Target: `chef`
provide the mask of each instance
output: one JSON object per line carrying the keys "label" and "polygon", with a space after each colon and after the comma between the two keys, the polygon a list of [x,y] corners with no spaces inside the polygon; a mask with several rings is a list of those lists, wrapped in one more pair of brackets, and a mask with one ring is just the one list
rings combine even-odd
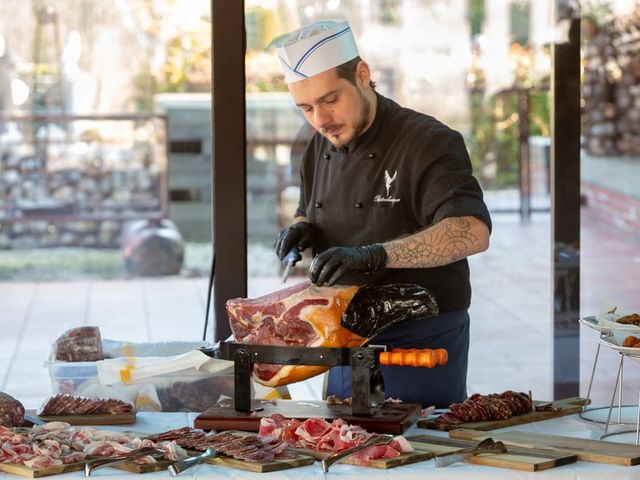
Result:
{"label": "chef", "polygon": [[[360,58],[349,22],[320,21],[306,26],[281,38],[277,50],[287,84],[294,101],[316,132],[307,147],[302,161],[300,198],[293,224],[280,233],[276,242],[276,252],[281,261],[294,246],[301,251],[309,249],[315,254],[309,272],[310,281],[319,286],[336,284],[411,283],[422,285],[432,292],[439,305],[440,315],[400,323],[371,339],[370,343],[403,348],[446,348],[450,354],[447,366],[431,368],[382,366],[386,396],[412,402],[441,407],[465,400],[469,341],[469,309],[471,292],[467,257],[488,249],[491,221],[480,186],[473,176],[469,156],[461,135],[433,117],[403,107],[376,92],[369,65]],[[327,393],[343,397],[351,396],[351,375],[349,367],[336,367],[330,371]]]}

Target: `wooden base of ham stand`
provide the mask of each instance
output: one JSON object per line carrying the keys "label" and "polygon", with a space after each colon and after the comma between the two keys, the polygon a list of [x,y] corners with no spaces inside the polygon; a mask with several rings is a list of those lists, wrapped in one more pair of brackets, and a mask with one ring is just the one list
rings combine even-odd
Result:
{"label": "wooden base of ham stand", "polygon": [[324,402],[318,401],[306,401],[278,400],[276,404],[266,400],[252,400],[252,412],[236,412],[231,400],[226,400],[207,409],[195,419],[194,427],[206,430],[231,430],[258,431],[261,418],[277,413],[289,418],[296,418],[302,420],[309,418],[323,418],[330,422],[334,419],[341,418],[350,424],[359,425],[370,432],[385,433],[397,435],[403,433],[420,416],[421,406],[417,404],[384,404],[378,407],[372,407],[370,416],[353,416],[351,407],[347,405],[328,405]]}

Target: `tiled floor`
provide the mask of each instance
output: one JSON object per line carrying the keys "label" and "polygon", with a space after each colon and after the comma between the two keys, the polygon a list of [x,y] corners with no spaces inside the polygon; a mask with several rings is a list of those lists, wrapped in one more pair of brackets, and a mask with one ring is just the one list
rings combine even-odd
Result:
{"label": "tiled floor", "polygon": [[[37,407],[50,392],[49,372],[43,366],[55,338],[68,328],[80,325],[98,325],[104,338],[135,341],[200,340],[202,333],[208,279],[174,278],[56,283],[0,283],[0,389],[20,399],[28,407]],[[535,215],[529,224],[521,224],[517,217],[505,214],[495,215],[491,249],[471,259],[473,289],[469,391],[486,393],[508,389],[532,390],[537,398],[552,398],[550,229],[548,215]],[[582,315],[592,314],[612,304],[639,309],[637,290],[640,279],[640,268],[634,267],[640,259],[640,245],[612,236],[604,229],[585,218],[582,239]],[[596,405],[610,402],[619,356],[613,351],[602,351],[592,397]],[[597,341],[597,333],[583,328],[581,332],[581,393],[585,395]],[[625,375],[625,393],[629,401],[636,401],[640,380],[640,370],[634,362],[628,362]],[[256,296],[280,287],[278,278],[259,278],[250,282],[249,296]]]}

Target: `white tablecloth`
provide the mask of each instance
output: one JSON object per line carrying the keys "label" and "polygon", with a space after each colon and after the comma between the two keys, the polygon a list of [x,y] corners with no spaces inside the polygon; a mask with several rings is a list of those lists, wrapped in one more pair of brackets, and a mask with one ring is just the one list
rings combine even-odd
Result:
{"label": "white tablecloth", "polygon": [[[613,479],[617,480],[640,479],[640,466],[628,467],[587,462],[578,462],[538,472],[524,472],[501,468],[459,463],[442,468],[435,468],[433,459],[386,470],[338,464],[333,465],[329,473],[324,474],[318,462],[308,466],[267,473],[255,473],[221,466],[205,464],[193,467],[182,474],[179,478],[208,479],[274,479],[278,478],[295,480],[333,478],[373,480],[380,479],[390,480],[401,479],[442,479],[477,480],[523,479],[534,478],[538,480],[596,480]],[[575,415],[509,428],[533,432],[596,439],[603,431],[602,425],[586,422]],[[119,427],[107,427],[114,430],[131,430],[150,433],[155,433],[187,425],[192,426],[196,413],[139,413],[137,424]],[[98,480],[130,478],[139,475],[111,468],[103,468],[91,475]],[[447,436],[444,432],[420,429],[413,426],[406,432],[405,436],[425,434]],[[172,478],[167,471],[143,474],[144,480],[162,479]],[[616,436],[612,440],[619,442],[634,443],[635,435]],[[70,472],[56,477],[83,477],[83,472]],[[0,479],[19,478],[12,475],[0,473]]]}

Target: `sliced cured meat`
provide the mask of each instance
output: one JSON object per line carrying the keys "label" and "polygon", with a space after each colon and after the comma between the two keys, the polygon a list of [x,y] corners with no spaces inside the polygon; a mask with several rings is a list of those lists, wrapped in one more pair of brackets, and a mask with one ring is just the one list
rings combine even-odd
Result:
{"label": "sliced cured meat", "polygon": [[458,424],[467,422],[471,422],[493,420],[502,420],[507,419],[514,415],[520,415],[531,411],[532,407],[532,403],[528,395],[521,392],[514,392],[509,390],[499,394],[482,395],[475,393],[462,403],[454,403],[449,406],[450,412],[442,415],[436,419],[436,423],[453,424]]}
{"label": "sliced cured meat", "polygon": [[11,464],[22,464],[36,470],[58,465],[76,463],[85,459],[87,455],[94,455],[107,457],[131,452],[147,446],[164,450],[166,459],[179,460],[187,456],[186,451],[174,442],[161,442],[155,443],[150,440],[131,436],[121,432],[112,432],[90,427],[73,427],[67,423],[61,422],[50,422],[41,426],[36,426],[26,433],[19,433],[4,427],[0,427],[0,463]]}
{"label": "sliced cured meat", "polygon": [[305,421],[297,428],[295,433],[297,434],[299,443],[302,447],[315,449],[322,438],[332,427],[332,425],[324,420],[319,418],[312,418]]}
{"label": "sliced cured meat", "polygon": [[296,429],[301,425],[302,421],[295,419],[289,419],[277,413],[269,417],[265,417],[261,418],[258,436],[263,437],[270,437],[275,439],[279,439],[293,445],[300,439]]}
{"label": "sliced cured meat", "polygon": [[404,436],[401,435],[394,437],[388,445],[398,451],[402,453],[409,453],[414,451],[413,447],[407,439]]}
{"label": "sliced cured meat", "polygon": [[[237,298],[228,301],[226,306],[231,328],[237,341],[241,343],[267,345],[325,347],[352,347],[364,345],[368,339],[399,322],[416,318],[437,315],[438,309],[434,298],[425,288],[416,285],[400,284],[377,286],[351,286],[319,287],[306,282],[254,299]],[[256,364],[254,370],[256,380],[263,385],[274,387],[300,381],[326,371],[328,367],[312,366],[272,365]]]}
{"label": "sliced cured meat", "polygon": [[74,415],[99,414],[125,414],[132,413],[134,410],[132,405],[123,401],[115,399],[108,399],[90,398],[65,394],[58,394],[48,399],[37,411],[38,415],[45,416]]}
{"label": "sliced cured meat", "polygon": [[[299,437],[297,441],[291,439],[287,443],[292,447],[309,449],[326,452],[339,452],[360,445],[373,435],[360,426],[352,425],[339,418],[330,423],[322,419],[310,418],[301,423],[297,430]],[[362,451],[367,453],[363,454],[362,461],[363,466],[369,460],[375,458],[394,458],[403,453],[412,452],[414,447],[402,436],[397,436],[392,438],[388,444],[379,446],[384,448],[368,448]],[[269,435],[264,438],[272,441],[277,434],[282,433],[282,429],[264,427],[257,436],[262,437],[264,432]],[[275,420],[273,424],[265,422],[265,426],[270,426],[276,423],[285,424],[287,420],[279,414],[275,414],[270,418]],[[283,438],[275,437],[276,440],[283,440]]]}
{"label": "sliced cured meat", "polygon": [[47,456],[35,456],[29,460],[22,462],[26,467],[33,469],[40,469],[63,464],[62,460]]}
{"label": "sliced cured meat", "polygon": [[367,440],[372,435],[361,427],[354,425],[350,425],[341,419],[337,419],[332,424],[332,428],[327,432],[323,436],[317,444],[317,450],[338,452],[359,445]]}
{"label": "sliced cured meat", "polygon": [[352,455],[351,458],[351,462],[357,465],[368,466],[370,460],[385,458],[394,458],[400,456],[401,452],[388,445],[374,445]]}

